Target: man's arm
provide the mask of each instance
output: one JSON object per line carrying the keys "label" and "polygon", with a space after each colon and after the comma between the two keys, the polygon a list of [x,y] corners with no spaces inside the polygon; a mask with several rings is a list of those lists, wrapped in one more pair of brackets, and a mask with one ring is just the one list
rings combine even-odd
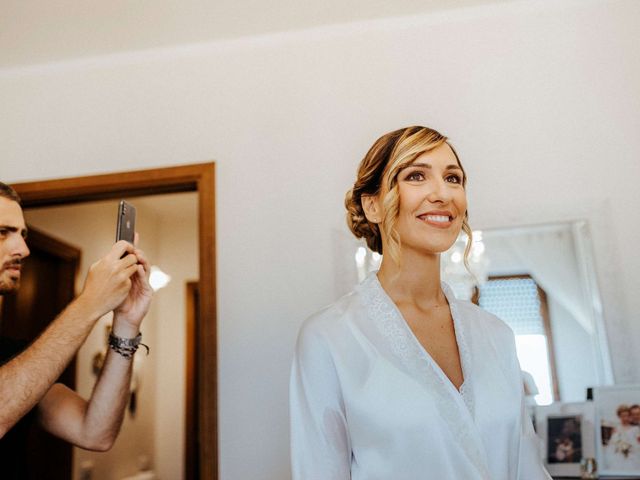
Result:
{"label": "man's arm", "polygon": [[[39,418],[42,425],[49,432],[75,445],[86,449],[102,451],[110,449],[117,436],[123,420],[125,408],[128,401],[133,357],[127,358],[109,348],[99,379],[88,402],[71,390],[60,384],[55,384],[39,403]],[[152,291],[147,280],[149,269],[144,253],[136,249],[134,253],[140,264],[137,271],[132,277],[132,287],[126,299],[114,312],[113,335],[123,338],[134,338],[138,335],[140,323],[148,311],[152,295]]]}
{"label": "man's arm", "polygon": [[[87,276],[84,288],[80,296],[69,305],[25,351],[4,365],[0,366],[0,438],[23,416],[37,404],[49,390],[81,346],[97,320],[120,304],[127,296],[132,284],[130,277],[138,271],[137,259],[130,244],[123,241],[115,244],[107,256],[92,265]],[[124,253],[129,254],[121,258]]]}

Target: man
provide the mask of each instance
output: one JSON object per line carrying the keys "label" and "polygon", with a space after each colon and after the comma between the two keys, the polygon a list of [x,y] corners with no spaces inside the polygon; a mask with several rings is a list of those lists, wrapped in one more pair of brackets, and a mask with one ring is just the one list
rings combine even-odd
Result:
{"label": "man", "polygon": [[[6,340],[0,339],[0,458],[9,441],[5,436],[19,420],[36,407],[37,418],[44,429],[64,440],[85,449],[104,451],[111,447],[120,429],[128,397],[133,355],[140,342],[139,329],[142,320],[149,308],[152,292],[147,280],[149,268],[143,252],[124,240],[113,245],[109,253],[90,267],[82,292],[46,329],[27,349],[14,356]],[[0,296],[14,292],[19,288],[22,261],[30,254],[25,241],[27,230],[17,192],[0,181]],[[99,318],[111,311],[114,315],[110,347],[101,373],[88,402],[62,384],[54,383],[74,356]]]}
{"label": "man", "polygon": [[640,405],[636,404],[630,406],[630,410],[631,422],[632,425],[640,426]]}

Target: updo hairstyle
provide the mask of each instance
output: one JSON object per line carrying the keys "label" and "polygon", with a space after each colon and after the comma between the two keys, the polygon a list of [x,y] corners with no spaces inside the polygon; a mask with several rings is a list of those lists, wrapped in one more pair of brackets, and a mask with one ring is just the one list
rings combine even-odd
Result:
{"label": "updo hairstyle", "polygon": [[[346,195],[345,200],[348,227],[357,238],[364,238],[368,246],[373,251],[383,255],[382,235],[386,236],[388,253],[395,262],[399,265],[401,242],[395,227],[399,211],[399,196],[397,182],[397,177],[400,171],[415,161],[417,157],[440,146],[447,141],[447,137],[432,129],[420,126],[412,126],[390,132],[379,138],[369,150],[359,165],[356,182]],[[380,223],[372,223],[367,220],[362,204],[362,196],[375,196],[382,195],[383,216]],[[462,227],[468,237],[464,258],[466,264],[472,243],[472,231],[468,224],[468,214],[466,211]],[[463,172],[463,187],[466,186],[467,176],[453,147],[449,144]]]}

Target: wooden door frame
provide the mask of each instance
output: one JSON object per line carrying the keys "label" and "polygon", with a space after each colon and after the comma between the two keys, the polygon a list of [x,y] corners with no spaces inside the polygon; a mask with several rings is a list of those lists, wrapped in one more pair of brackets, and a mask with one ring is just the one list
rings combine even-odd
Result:
{"label": "wooden door frame", "polygon": [[187,381],[185,419],[185,439],[184,464],[185,480],[194,480],[199,470],[199,463],[197,457],[197,437],[198,431],[197,424],[194,417],[196,415],[197,401],[195,394],[195,390],[197,387],[197,361],[195,354],[197,351],[194,347],[197,336],[198,323],[196,309],[199,302],[199,286],[198,281],[188,281],[185,286],[186,312],[186,337],[187,341],[186,360],[186,377]]}
{"label": "wooden door frame", "polygon": [[21,183],[11,185],[21,197],[23,209],[56,205],[75,204],[82,202],[179,192],[197,192],[198,198],[199,279],[200,289],[199,317],[201,321],[198,327],[196,342],[200,390],[198,394],[200,408],[197,415],[200,435],[199,442],[200,480],[218,480],[217,391],[217,346],[216,323],[215,202],[214,188],[215,176],[215,164],[211,162],[173,167]]}

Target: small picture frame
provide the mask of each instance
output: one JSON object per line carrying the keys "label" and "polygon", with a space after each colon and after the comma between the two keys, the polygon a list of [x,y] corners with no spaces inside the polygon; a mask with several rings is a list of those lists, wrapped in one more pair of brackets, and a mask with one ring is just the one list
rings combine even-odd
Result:
{"label": "small picture frame", "polygon": [[616,386],[596,387],[593,392],[596,426],[596,446],[598,466],[598,470],[601,475],[609,475],[632,476],[640,475],[640,385],[614,385]]}
{"label": "small picture frame", "polygon": [[592,402],[562,403],[558,402],[547,406],[536,406],[535,413],[536,432],[542,441],[543,447],[542,454],[546,468],[552,476],[575,477],[581,477],[580,466],[583,458],[595,458],[594,415],[594,406]]}

